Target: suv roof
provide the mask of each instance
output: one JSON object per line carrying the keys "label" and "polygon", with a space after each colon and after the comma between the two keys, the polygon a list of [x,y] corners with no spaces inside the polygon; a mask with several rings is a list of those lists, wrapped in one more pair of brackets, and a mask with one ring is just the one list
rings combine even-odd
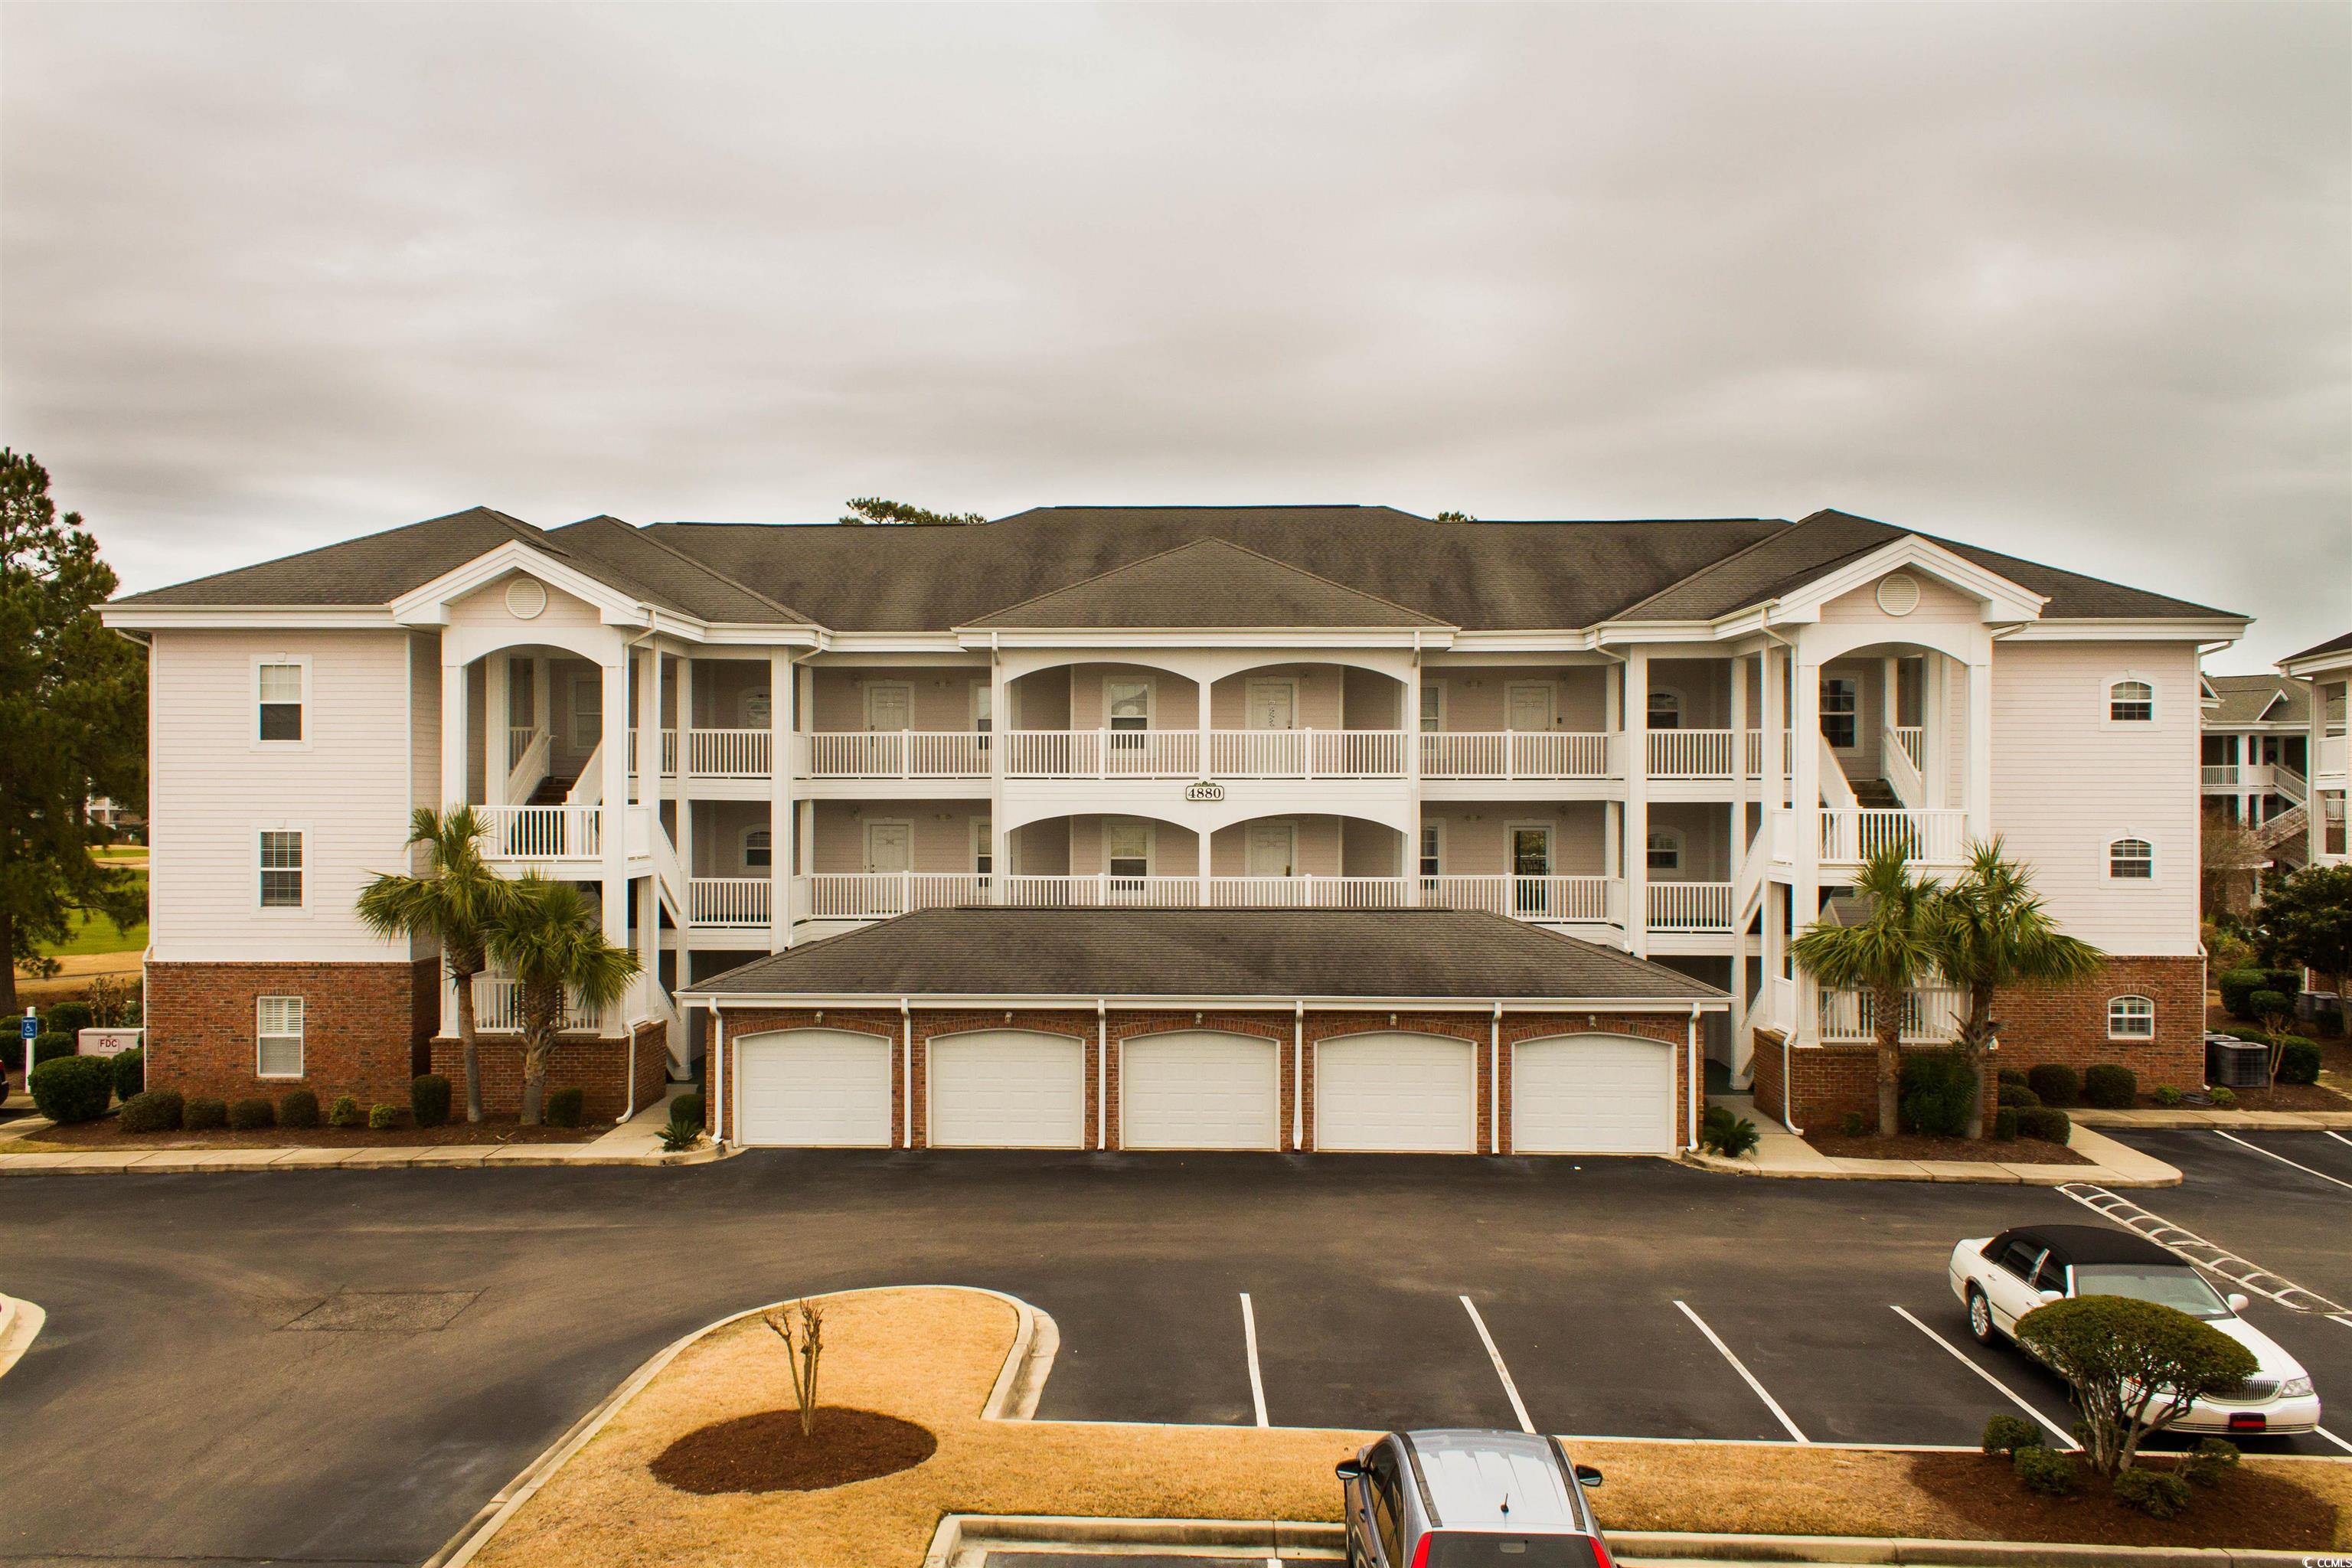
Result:
{"label": "suv roof", "polygon": [[1583,1529],[1562,1457],[1549,1439],[1537,1436],[1474,1429],[1435,1429],[1402,1434],[1434,1509],[1435,1522],[1446,1528]]}

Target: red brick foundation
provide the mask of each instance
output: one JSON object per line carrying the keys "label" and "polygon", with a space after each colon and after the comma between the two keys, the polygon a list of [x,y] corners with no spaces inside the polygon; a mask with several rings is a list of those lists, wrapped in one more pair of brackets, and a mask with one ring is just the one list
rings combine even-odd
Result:
{"label": "red brick foundation", "polygon": [[[583,1090],[583,1120],[593,1122],[614,1121],[631,1103],[629,1040],[565,1035],[551,1053],[547,1076],[548,1090],[577,1087]],[[483,1036],[478,1045],[485,1112],[494,1116],[515,1116],[520,1110],[522,1080],[521,1047],[516,1036]],[[667,1076],[666,1026],[655,1020],[638,1025],[635,1030],[634,1106],[640,1110],[659,1099]],[[453,1037],[437,1037],[430,1041],[430,1070],[448,1079],[452,1086],[453,1116],[464,1113],[464,1075],[462,1044]]]}
{"label": "red brick foundation", "polygon": [[[147,1081],[153,1086],[230,1099],[257,1096],[273,1099],[298,1086],[326,1099],[347,1093],[365,1103],[406,1104],[416,1059],[438,1006],[439,961],[428,959],[406,963],[150,963],[145,969]],[[257,1068],[257,1000],[263,995],[299,995],[304,1001],[304,1059],[301,1078],[260,1078]]]}

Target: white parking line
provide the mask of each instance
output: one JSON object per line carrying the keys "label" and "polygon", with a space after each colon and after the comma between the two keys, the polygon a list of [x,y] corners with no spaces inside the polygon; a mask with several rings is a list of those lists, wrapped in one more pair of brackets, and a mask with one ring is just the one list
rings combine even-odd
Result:
{"label": "white parking line", "polygon": [[1531,1436],[1537,1432],[1496,1345],[1475,1306],[1467,1294],[1457,1297],[1467,1312],[1501,1382],[1522,1431]]}
{"label": "white parking line", "polygon": [[1245,1349],[1255,1423],[1261,1428],[1269,1425],[1259,1360],[1258,1342],[1252,1300],[1249,1292],[1240,1292],[1239,1296],[1244,1330]]}
{"label": "white parking line", "polygon": [[1727,1361],[1779,1421],[1797,1444],[1805,1445],[1811,1442],[1794,1423],[1780,1405],[1717,1334],[1685,1301],[1677,1300],[1673,1302]]}
{"label": "white parking line", "polygon": [[2323,1426],[2315,1428],[2317,1434],[2347,1453],[2352,1455],[2352,1442],[2348,1442],[2330,1430]]}
{"label": "white parking line", "polygon": [[2304,1173],[2352,1191],[2352,1183],[2306,1166],[2237,1136],[2224,1130],[2215,1129],[2216,1135],[2249,1150],[2266,1156]]}
{"label": "white parking line", "polygon": [[2011,1402],[2055,1436],[2066,1449],[2078,1449],[2079,1446],[2071,1434],[2061,1428],[1941,1335],[1923,1322],[1899,1304],[1890,1304],[1892,1310],[1942,1348],[1956,1360],[2001,1394]]}
{"label": "white parking line", "polygon": [[2347,1139],[2341,1133],[2332,1131],[2326,1131],[2326,1136],[2352,1147],[2352,1139]]}

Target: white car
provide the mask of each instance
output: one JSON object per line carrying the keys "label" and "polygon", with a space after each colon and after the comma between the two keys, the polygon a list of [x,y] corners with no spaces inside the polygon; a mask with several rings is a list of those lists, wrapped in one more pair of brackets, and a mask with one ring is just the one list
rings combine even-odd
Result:
{"label": "white car", "polygon": [[2311,1433],[2321,1421],[2321,1405],[2306,1370],[2273,1340],[2238,1316],[2249,1303],[2243,1295],[2221,1296],[2197,1269],[2150,1240],[2123,1230],[2094,1226],[2049,1225],[2013,1228],[1992,1237],[1965,1239],[1956,1246],[1948,1267],[1950,1287],[1968,1310],[1970,1331],[1981,1343],[2014,1334],[2018,1319],[2046,1303],[2072,1297],[2114,1295],[2160,1303],[2204,1321],[2253,1352],[2259,1368],[2242,1390],[2229,1399],[2200,1399],[2169,1429],[2191,1433],[2246,1435]]}

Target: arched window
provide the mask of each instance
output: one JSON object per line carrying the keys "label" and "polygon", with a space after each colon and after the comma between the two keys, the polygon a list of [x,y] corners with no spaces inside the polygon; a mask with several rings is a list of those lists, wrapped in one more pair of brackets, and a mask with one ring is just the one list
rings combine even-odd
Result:
{"label": "arched window", "polygon": [[2116,681],[2110,688],[2110,719],[2115,721],[2153,721],[2154,689],[2150,683],[2137,679]]}
{"label": "arched window", "polygon": [[1649,871],[1679,871],[1682,867],[1683,841],[1681,833],[1670,828],[1653,829],[1647,836],[1646,859]]}
{"label": "arched window", "polygon": [[2152,879],[2154,872],[2154,854],[2152,843],[2137,837],[2118,839],[2109,846],[2109,869],[2111,878],[2121,879]]}
{"label": "arched window", "polygon": [[1681,726],[1683,705],[1680,694],[1671,689],[1654,689],[1648,693],[1646,711],[1648,728],[1654,730],[1678,730]]}
{"label": "arched window", "polygon": [[2107,1011],[2107,1028],[2110,1038],[2140,1040],[2154,1039],[2156,1033],[2154,1003],[2149,997],[2139,995],[2123,995],[2110,999]]}

